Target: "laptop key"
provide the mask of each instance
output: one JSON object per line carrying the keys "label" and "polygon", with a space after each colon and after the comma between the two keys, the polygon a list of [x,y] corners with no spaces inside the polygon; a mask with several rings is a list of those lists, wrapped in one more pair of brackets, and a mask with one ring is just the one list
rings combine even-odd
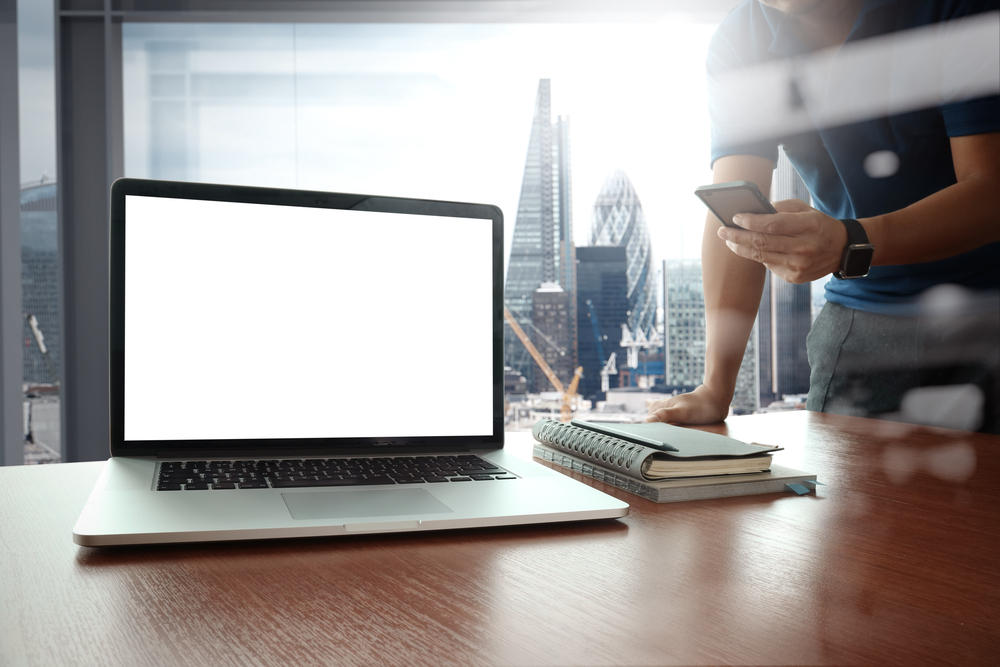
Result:
{"label": "laptop key", "polygon": [[458,476],[460,477],[450,477],[449,480],[453,482],[458,482],[473,481],[471,477],[464,477]]}

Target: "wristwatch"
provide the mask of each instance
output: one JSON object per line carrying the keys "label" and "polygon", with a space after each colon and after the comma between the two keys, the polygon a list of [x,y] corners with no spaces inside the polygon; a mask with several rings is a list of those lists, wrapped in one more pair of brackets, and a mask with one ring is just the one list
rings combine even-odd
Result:
{"label": "wristwatch", "polygon": [[839,279],[850,279],[863,277],[869,274],[874,251],[874,246],[870,243],[863,226],[856,219],[842,219],[841,222],[845,225],[848,235],[848,241],[843,252],[839,271],[833,274]]}

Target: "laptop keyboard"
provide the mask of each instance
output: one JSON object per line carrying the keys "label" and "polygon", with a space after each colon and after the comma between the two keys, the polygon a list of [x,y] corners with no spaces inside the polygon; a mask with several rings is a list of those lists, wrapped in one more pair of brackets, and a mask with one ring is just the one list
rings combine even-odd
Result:
{"label": "laptop keyboard", "polygon": [[160,491],[327,487],[468,482],[517,479],[513,474],[475,455],[399,457],[334,459],[203,461],[161,462],[156,487]]}

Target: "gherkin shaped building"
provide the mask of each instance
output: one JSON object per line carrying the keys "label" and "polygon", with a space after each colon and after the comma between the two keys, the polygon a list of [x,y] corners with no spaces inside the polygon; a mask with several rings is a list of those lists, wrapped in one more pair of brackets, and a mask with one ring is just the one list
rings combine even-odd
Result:
{"label": "gherkin shaped building", "polygon": [[639,330],[648,335],[655,325],[656,307],[656,287],[652,267],[652,259],[649,235],[641,203],[628,176],[620,168],[606,178],[594,205],[590,238],[590,246],[626,247],[627,296],[629,305],[627,326],[634,332]]}

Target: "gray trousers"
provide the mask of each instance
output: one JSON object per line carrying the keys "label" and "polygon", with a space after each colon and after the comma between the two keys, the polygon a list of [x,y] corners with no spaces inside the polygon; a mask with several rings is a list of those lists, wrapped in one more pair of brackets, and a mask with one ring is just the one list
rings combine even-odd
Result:
{"label": "gray trousers", "polygon": [[[831,413],[876,417],[1000,434],[1000,295],[991,294],[957,306],[942,302],[920,317],[898,317],[856,310],[831,302],[826,303],[807,336],[807,349],[811,372],[807,409]],[[981,405],[977,419],[971,413],[977,403]]]}

